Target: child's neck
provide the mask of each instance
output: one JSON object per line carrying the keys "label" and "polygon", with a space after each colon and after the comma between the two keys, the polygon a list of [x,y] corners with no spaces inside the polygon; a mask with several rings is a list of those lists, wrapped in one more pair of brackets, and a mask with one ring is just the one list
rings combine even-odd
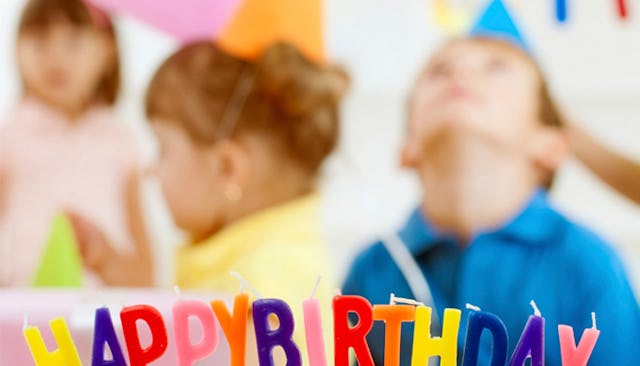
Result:
{"label": "child's neck", "polygon": [[279,170],[277,175],[272,173],[265,179],[252,179],[250,185],[243,190],[242,198],[237,202],[229,202],[229,208],[225,217],[204,233],[192,233],[191,240],[194,243],[200,243],[213,236],[226,227],[242,219],[262,210],[296,199],[312,192],[313,190],[313,179],[307,174],[298,173],[293,169],[283,169]]}
{"label": "child's neck", "polygon": [[500,151],[471,144],[470,146],[456,147],[433,153],[420,167],[419,171],[424,194],[422,209],[425,215],[436,228],[459,237],[462,244],[468,243],[479,231],[490,230],[498,227],[517,214],[524,206],[537,186],[537,176],[523,159]]}
{"label": "child's neck", "polygon": [[77,106],[64,107],[60,109],[60,110],[64,116],[68,119],[69,122],[74,123],[82,116],[86,113],[90,106],[86,105],[79,105]]}
{"label": "child's neck", "polygon": [[66,105],[62,105],[51,102],[33,95],[28,95],[27,98],[28,99],[34,100],[46,106],[50,109],[66,119],[70,122],[73,123],[86,113],[90,106],[84,103],[70,106]]}
{"label": "child's neck", "polygon": [[245,196],[239,204],[235,205],[235,209],[231,211],[226,222],[231,223],[251,214],[295,199],[310,193],[313,189],[313,180],[307,174],[295,171],[297,169],[280,169],[276,175],[272,173],[264,179],[257,179],[246,189]]}

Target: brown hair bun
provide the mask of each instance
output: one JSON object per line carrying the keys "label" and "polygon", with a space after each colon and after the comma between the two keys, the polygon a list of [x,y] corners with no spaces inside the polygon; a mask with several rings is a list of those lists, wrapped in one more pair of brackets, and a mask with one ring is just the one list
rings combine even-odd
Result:
{"label": "brown hair bun", "polygon": [[259,135],[272,144],[275,151],[311,174],[316,174],[321,164],[336,146],[339,132],[339,105],[348,85],[347,73],[338,67],[318,65],[308,60],[293,45],[278,43],[268,48],[256,62],[243,60],[228,54],[209,41],[203,41],[182,48],[162,65],[152,80],[147,96],[147,114],[149,118],[169,120],[181,125],[195,142],[207,144],[215,143],[219,138],[233,138],[246,134]]}
{"label": "brown hair bun", "polygon": [[279,113],[279,121],[274,121],[286,130],[289,130],[288,142],[294,154],[302,158],[308,168],[315,171],[336,146],[339,133],[339,105],[348,88],[349,82],[348,74],[341,67],[318,65],[309,60],[295,47],[286,43],[276,43],[267,49],[256,63],[256,92],[273,106]]}

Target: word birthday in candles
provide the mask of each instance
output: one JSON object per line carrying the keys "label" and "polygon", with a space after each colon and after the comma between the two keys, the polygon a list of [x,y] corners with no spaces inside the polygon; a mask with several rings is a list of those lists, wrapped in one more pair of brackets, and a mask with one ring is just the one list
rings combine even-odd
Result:
{"label": "word birthday in candles", "polygon": [[[169,345],[176,348],[179,366],[189,366],[215,353],[219,341],[218,322],[229,344],[231,353],[230,366],[244,366],[247,346],[247,328],[253,325],[259,366],[274,366],[273,348],[280,347],[286,356],[288,366],[301,366],[304,358],[309,366],[328,366],[319,303],[313,296],[302,303],[307,354],[303,356],[293,337],[295,326],[292,310],[285,301],[278,299],[258,299],[251,304],[252,324],[250,324],[248,295],[243,293],[236,296],[231,310],[221,301],[178,300],[172,308],[174,345],[170,345],[166,323],[161,314],[155,307],[146,304],[125,307],[119,312],[128,358],[128,364],[118,338],[108,309],[100,308],[95,311],[94,338],[91,366],[145,366],[163,357]],[[401,324],[408,322],[414,322],[412,366],[425,366],[431,357],[439,357],[441,366],[454,366],[458,364],[458,340],[462,310],[445,308],[440,338],[431,334],[432,308],[410,300],[397,298],[388,305],[371,305],[364,297],[336,295],[333,299],[334,366],[349,366],[351,349],[360,366],[374,366],[373,360],[366,338],[375,321],[385,322],[384,366],[398,366],[400,356]],[[512,355],[508,355],[508,336],[505,324],[498,316],[467,304],[469,312],[462,362],[462,366],[476,366],[478,362],[481,335],[485,330],[492,337],[491,366],[503,366],[544,365],[544,318],[532,300],[533,313],[526,323]],[[24,336],[37,366],[81,366],[81,361],[65,320],[59,317],[50,322],[58,349],[51,351],[47,349],[39,329],[25,324]],[[585,330],[577,345],[572,326],[558,325],[562,363],[565,366],[586,366],[600,334],[596,327],[595,314],[592,314],[593,328]],[[204,334],[194,344],[189,335],[193,320],[198,322]],[[137,323],[145,323],[152,339],[143,346]],[[349,322],[349,315],[356,315],[358,320],[355,325]],[[269,320],[277,316],[277,326]]]}

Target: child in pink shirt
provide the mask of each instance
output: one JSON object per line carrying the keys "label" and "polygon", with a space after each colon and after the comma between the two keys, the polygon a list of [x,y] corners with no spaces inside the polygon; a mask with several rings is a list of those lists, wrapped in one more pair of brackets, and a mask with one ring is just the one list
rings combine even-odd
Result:
{"label": "child in pink shirt", "polygon": [[[24,96],[0,129],[0,221],[2,228],[0,264],[1,284],[16,286],[30,285],[38,266],[53,219],[58,213],[65,213],[71,218],[85,267],[97,275],[105,285],[149,285],[151,281],[151,260],[140,209],[138,187],[138,156],[136,144],[130,131],[113,115],[111,108],[117,97],[120,75],[116,38],[112,23],[103,12],[89,7],[80,0],[29,0],[20,21],[16,50]],[[95,232],[105,233],[104,241],[96,238]]]}

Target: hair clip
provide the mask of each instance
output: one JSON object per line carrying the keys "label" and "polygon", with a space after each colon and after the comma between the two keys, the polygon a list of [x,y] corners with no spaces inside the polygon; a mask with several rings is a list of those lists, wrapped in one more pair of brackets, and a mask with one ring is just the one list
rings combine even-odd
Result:
{"label": "hair clip", "polygon": [[233,93],[221,118],[218,131],[216,134],[216,140],[224,139],[232,135],[238,123],[242,111],[253,87],[255,76],[255,71],[249,71],[245,70],[236,84]]}

